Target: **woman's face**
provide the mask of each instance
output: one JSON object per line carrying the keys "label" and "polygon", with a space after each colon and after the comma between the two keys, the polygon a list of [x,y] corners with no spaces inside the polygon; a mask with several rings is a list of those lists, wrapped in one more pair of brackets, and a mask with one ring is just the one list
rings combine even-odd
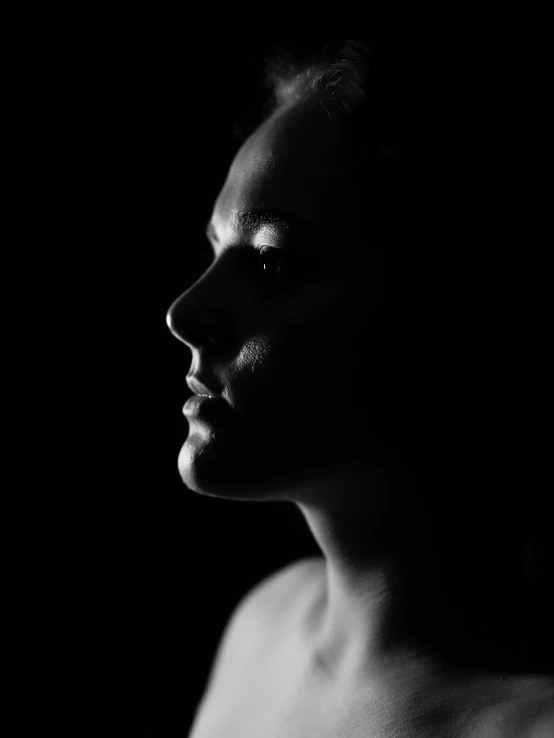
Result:
{"label": "woman's face", "polygon": [[193,357],[188,377],[195,377],[220,398],[185,406],[190,431],[179,455],[179,471],[187,487],[205,494],[243,499],[294,499],[293,492],[332,472],[370,458],[381,434],[378,407],[383,401],[383,326],[377,294],[379,284],[371,264],[372,208],[359,212],[343,174],[342,132],[320,109],[299,102],[273,115],[248,139],[236,156],[212,213],[209,229],[215,260],[202,277],[173,303],[168,313],[168,324],[174,335],[190,347]]}

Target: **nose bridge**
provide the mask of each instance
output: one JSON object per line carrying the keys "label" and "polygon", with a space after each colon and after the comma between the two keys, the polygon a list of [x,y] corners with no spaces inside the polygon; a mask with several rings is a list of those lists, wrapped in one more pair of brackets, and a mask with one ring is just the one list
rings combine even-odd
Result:
{"label": "nose bridge", "polygon": [[174,336],[190,346],[198,347],[207,343],[216,343],[222,331],[222,321],[224,314],[221,303],[223,298],[222,279],[216,264],[213,264],[198,280],[172,303],[166,315],[166,321],[169,329]]}

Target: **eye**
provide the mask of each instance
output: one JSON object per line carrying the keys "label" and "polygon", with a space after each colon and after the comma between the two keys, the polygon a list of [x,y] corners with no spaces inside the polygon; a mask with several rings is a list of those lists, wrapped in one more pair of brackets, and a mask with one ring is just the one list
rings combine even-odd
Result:
{"label": "eye", "polygon": [[263,249],[259,253],[259,260],[265,276],[270,280],[274,280],[278,277],[282,276],[284,265],[284,258],[281,249],[268,247]]}

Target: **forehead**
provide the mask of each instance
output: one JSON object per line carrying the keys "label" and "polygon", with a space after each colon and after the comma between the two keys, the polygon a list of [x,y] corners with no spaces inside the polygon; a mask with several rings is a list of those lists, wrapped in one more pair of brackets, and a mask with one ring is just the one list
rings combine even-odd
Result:
{"label": "forehead", "polygon": [[298,102],[274,114],[253,133],[237,153],[230,168],[227,179],[217,199],[212,217],[211,225],[219,240],[231,240],[239,233],[257,232],[264,229],[272,234],[295,231],[304,225],[307,230],[329,234],[344,229],[346,220],[351,220],[349,189],[343,172],[344,154],[340,128],[329,120],[321,108]]}

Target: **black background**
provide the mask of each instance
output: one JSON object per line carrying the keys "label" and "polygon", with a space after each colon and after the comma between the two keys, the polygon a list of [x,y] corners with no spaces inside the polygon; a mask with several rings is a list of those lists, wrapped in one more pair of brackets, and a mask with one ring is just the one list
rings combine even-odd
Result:
{"label": "black background", "polygon": [[[8,445],[4,465],[5,501],[16,503],[16,514],[5,517],[7,599],[10,703],[16,717],[16,736],[47,729],[62,735],[186,736],[224,624],[237,601],[252,585],[287,562],[318,551],[296,509],[284,503],[260,505],[198,497],[182,485],[176,460],[188,428],[180,408],[190,393],[185,384],[191,352],[170,335],[164,318],[172,301],[200,275],[205,225],[241,135],[257,124],[265,95],[260,86],[264,61],[275,42],[315,49],[337,33],[347,36],[364,24],[388,34],[391,14],[375,10],[364,15],[300,20],[282,11],[256,15],[204,11],[202,17],[132,17],[124,20],[60,17],[11,19],[3,24],[2,96],[3,106],[3,237],[2,254],[4,417]],[[454,13],[435,35],[446,44],[481,25],[482,13],[468,18],[462,27]],[[475,52],[475,44],[468,43],[460,66]]]}
{"label": "black background", "polygon": [[51,729],[58,735],[186,736],[223,628],[238,599],[256,582],[293,559],[318,551],[296,509],[285,504],[258,505],[197,497],[182,484],[176,463],[188,426],[181,409],[190,392],[185,383],[191,352],[171,335],[166,325],[167,308],[200,275],[205,225],[241,137],[258,123],[266,94],[260,85],[265,59],[275,43],[321,46],[330,32],[328,27],[269,28],[266,18],[228,19],[133,18],[134,23],[92,25],[82,18],[20,18],[6,23],[2,74],[4,118],[3,179],[4,425],[8,442],[4,465],[5,500],[16,503],[16,515],[6,517],[7,615],[9,706],[15,715],[15,736]]}

